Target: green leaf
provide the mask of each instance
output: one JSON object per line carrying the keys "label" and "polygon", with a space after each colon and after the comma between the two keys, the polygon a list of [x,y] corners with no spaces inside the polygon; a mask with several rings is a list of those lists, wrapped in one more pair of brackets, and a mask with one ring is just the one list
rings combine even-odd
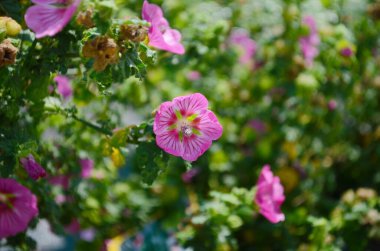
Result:
{"label": "green leaf", "polygon": [[14,19],[18,22],[21,22],[22,20],[21,13],[21,9],[19,1],[11,0],[1,0],[0,3],[0,14],[4,14]]}
{"label": "green leaf", "polygon": [[145,62],[152,65],[156,63],[157,59],[157,52],[151,49],[146,45],[142,43],[139,44],[140,56],[144,62]]}
{"label": "green leaf", "polygon": [[151,185],[162,171],[163,171],[166,166],[166,157],[160,149],[156,146],[155,142],[143,142],[136,148],[136,153],[135,164],[141,173],[143,182],[149,185]]}

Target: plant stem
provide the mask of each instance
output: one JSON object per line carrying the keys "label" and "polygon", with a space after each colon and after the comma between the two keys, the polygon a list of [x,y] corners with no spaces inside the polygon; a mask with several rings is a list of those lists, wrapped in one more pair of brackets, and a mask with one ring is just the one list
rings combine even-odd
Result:
{"label": "plant stem", "polygon": [[72,115],[72,118],[93,129],[99,132],[109,136],[112,136],[113,134],[112,132],[107,130],[103,128],[93,124],[83,119],[79,118],[75,115]]}

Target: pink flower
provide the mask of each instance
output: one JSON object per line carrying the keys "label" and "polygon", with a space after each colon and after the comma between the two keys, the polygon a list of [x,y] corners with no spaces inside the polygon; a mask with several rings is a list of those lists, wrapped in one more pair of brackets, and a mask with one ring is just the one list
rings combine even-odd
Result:
{"label": "pink flower", "polygon": [[70,21],[72,17],[77,9],[79,5],[81,0],[31,0],[35,4],[27,9],[25,16],[25,20],[28,27],[36,33],[36,38],[41,38],[47,36],[54,36],[64,28]]}
{"label": "pink flower", "polygon": [[280,208],[281,204],[283,203],[285,199],[283,186],[281,185],[279,177],[273,175],[269,165],[265,165],[261,171],[257,185],[257,190],[255,198],[255,201],[260,208],[259,212],[271,222],[273,223],[277,223],[286,219]]}
{"label": "pink flower", "polygon": [[55,202],[60,205],[61,204],[62,204],[67,201],[66,196],[62,194],[60,194],[55,197]]}
{"label": "pink flower", "polygon": [[80,224],[78,220],[79,219],[72,219],[72,220],[68,226],[67,224],[64,228],[67,233],[71,234],[75,234],[79,232],[80,230]]}
{"label": "pink flower", "polygon": [[249,122],[249,126],[253,129],[258,133],[260,134],[264,134],[267,130],[267,128],[266,124],[262,121],[258,119],[254,119]]}
{"label": "pink flower", "polygon": [[229,38],[229,43],[238,47],[242,50],[242,54],[239,59],[240,63],[244,64],[248,64],[252,59],[256,52],[257,48],[256,42],[252,39],[249,36],[248,32],[244,29],[239,28],[241,29],[234,29],[231,34]]}
{"label": "pink flower", "polygon": [[196,81],[200,79],[201,77],[201,75],[199,71],[190,71],[189,73],[188,71],[187,78],[190,81]]}
{"label": "pink flower", "polygon": [[70,79],[68,77],[61,75],[57,75],[54,79],[54,80],[57,84],[57,88],[58,92],[62,95],[64,99],[67,99],[72,96],[73,91],[71,85]]}
{"label": "pink flower", "polygon": [[313,65],[313,61],[315,57],[319,54],[318,47],[320,40],[317,28],[316,23],[313,17],[309,16],[305,16],[303,19],[303,24],[309,28],[309,34],[300,38],[299,41],[302,53],[303,53],[305,61],[307,66],[310,67]]}
{"label": "pink flower", "polygon": [[85,159],[80,159],[79,161],[82,168],[81,175],[82,178],[86,178],[90,177],[93,170],[94,164],[93,160],[87,158]]}
{"label": "pink flower", "polygon": [[79,234],[81,239],[86,241],[89,242],[93,241],[95,239],[96,235],[96,230],[92,227],[85,229],[81,231],[80,232]]}
{"label": "pink flower", "polygon": [[337,107],[337,102],[333,99],[329,101],[328,104],[328,109],[331,111],[335,110]]}
{"label": "pink flower", "polygon": [[36,196],[31,193],[30,190],[20,184],[14,179],[0,178],[0,239],[15,235],[20,232],[25,231],[31,219],[35,217],[38,213],[37,202]]}
{"label": "pink flower", "polygon": [[149,45],[156,48],[178,54],[184,54],[185,52],[184,46],[181,43],[181,35],[179,31],[174,29],[171,29],[167,20],[164,18],[163,13],[160,7],[154,4],[150,4],[145,0],[143,4],[142,13],[142,18],[150,23],[151,25],[148,32],[149,41]]}
{"label": "pink flower", "polygon": [[344,57],[351,57],[353,54],[353,50],[350,48],[348,47],[344,47],[346,48],[343,48],[340,50],[340,54]]}
{"label": "pink flower", "polygon": [[21,158],[20,161],[22,165],[27,172],[30,177],[35,180],[40,179],[38,178],[44,177],[46,176],[46,172],[39,163],[36,162],[32,154],[29,154],[29,156],[24,158]]}
{"label": "pink flower", "polygon": [[194,178],[200,173],[200,170],[197,168],[193,168],[185,172],[181,175],[181,177],[184,183],[191,183]]}
{"label": "pink flower", "polygon": [[62,187],[62,188],[67,189],[69,188],[69,181],[70,177],[65,175],[57,175],[59,176],[50,177],[48,181],[50,184]]}
{"label": "pink flower", "polygon": [[162,103],[157,112],[155,117],[153,129],[156,136],[156,144],[165,151],[175,156],[180,156],[185,160],[190,161],[194,161],[206,151],[211,145],[213,140],[217,140],[222,134],[223,129],[213,112],[208,110],[208,101],[201,93],[197,93],[190,95],[177,97],[171,102],[166,102]]}

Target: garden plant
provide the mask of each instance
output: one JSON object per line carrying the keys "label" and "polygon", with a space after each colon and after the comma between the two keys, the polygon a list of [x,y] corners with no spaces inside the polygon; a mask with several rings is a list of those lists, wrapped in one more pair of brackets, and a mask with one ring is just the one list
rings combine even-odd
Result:
{"label": "garden plant", "polygon": [[[0,0],[0,250],[212,251],[257,250],[339,251],[380,251],[380,80],[380,0],[64,0]],[[49,233],[65,241],[60,247],[43,247],[47,239],[36,233],[43,222],[47,224]]]}

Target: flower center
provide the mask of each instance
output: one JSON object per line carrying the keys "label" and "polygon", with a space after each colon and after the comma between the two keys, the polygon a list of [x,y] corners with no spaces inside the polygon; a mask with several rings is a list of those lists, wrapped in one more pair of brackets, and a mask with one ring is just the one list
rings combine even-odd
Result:
{"label": "flower center", "polygon": [[183,134],[184,135],[188,137],[190,137],[193,133],[192,129],[191,127],[187,125],[183,125],[181,128],[181,130]]}
{"label": "flower center", "polygon": [[0,206],[3,205],[4,205],[10,208],[13,208],[12,202],[9,200],[15,197],[13,194],[8,194],[0,193]]}
{"label": "flower center", "polygon": [[184,137],[190,137],[194,135],[201,135],[201,133],[197,127],[197,126],[199,122],[198,115],[194,113],[195,114],[190,114],[186,115],[186,112],[182,112],[178,110],[175,110],[176,121],[171,125],[168,128],[168,130],[174,130],[178,133],[179,139],[182,143]]}
{"label": "flower center", "polygon": [[5,203],[7,200],[7,198],[5,194],[1,194],[0,192],[0,203]]}

